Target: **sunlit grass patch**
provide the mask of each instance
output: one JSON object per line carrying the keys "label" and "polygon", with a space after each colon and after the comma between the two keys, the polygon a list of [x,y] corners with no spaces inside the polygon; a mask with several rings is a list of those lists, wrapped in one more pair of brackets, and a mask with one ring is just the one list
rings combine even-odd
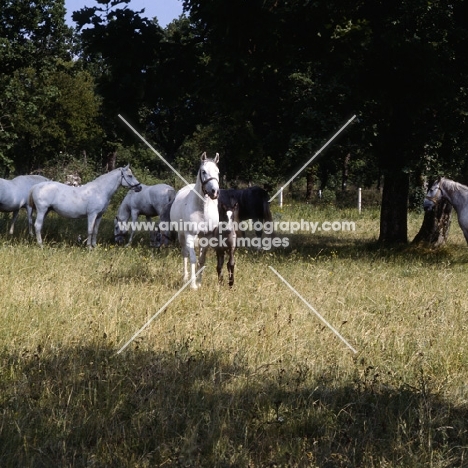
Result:
{"label": "sunlit grass patch", "polygon": [[[465,319],[468,304],[464,288],[468,249],[454,224],[447,247],[435,251],[408,246],[385,248],[377,245],[379,219],[375,211],[360,214],[327,208],[314,213],[309,207],[283,207],[281,219],[292,220],[306,214],[320,221],[351,218],[362,230],[316,234],[294,233],[289,248],[260,251],[240,248],[236,255],[236,280],[233,288],[217,283],[214,252],[209,253],[201,290],[182,292],[120,355],[116,352],[182,287],[182,260],[178,246],[156,251],[143,242],[129,249],[113,246],[111,214],[103,221],[101,243],[93,252],[72,242],[77,233],[71,230],[65,239],[52,228],[43,250],[27,239],[3,237],[1,246],[0,353],[1,466],[371,466],[463,466],[468,442],[466,435],[468,355]],[[272,266],[357,350],[356,356],[267,267]],[[420,226],[422,215],[409,214],[410,238]]]}

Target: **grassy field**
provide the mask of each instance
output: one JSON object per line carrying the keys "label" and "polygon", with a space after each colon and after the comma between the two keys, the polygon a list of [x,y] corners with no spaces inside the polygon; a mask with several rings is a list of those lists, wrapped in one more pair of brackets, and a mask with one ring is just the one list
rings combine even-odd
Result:
{"label": "grassy field", "polygon": [[[24,217],[12,239],[7,234],[6,220],[0,220],[0,363],[0,467],[459,467],[468,466],[468,349],[466,313],[468,309],[466,289],[468,249],[455,222],[452,227],[449,244],[437,252],[409,246],[391,249],[378,248],[379,213],[295,204],[274,209],[274,220],[356,221],[355,232],[303,232],[290,236],[290,247],[262,252],[244,249],[237,252],[235,287],[217,284],[214,254],[210,253],[201,291],[186,290],[120,354],[116,352],[181,288],[181,256],[177,247],[151,251],[145,235],[140,233],[134,248],[116,248],[112,243],[112,209],[100,227],[100,247],[90,252],[75,241],[85,230],[85,222],[47,218],[44,250],[27,238]],[[274,267],[358,351],[355,355],[267,267]],[[409,237],[413,238],[422,221],[422,214],[409,214]]]}

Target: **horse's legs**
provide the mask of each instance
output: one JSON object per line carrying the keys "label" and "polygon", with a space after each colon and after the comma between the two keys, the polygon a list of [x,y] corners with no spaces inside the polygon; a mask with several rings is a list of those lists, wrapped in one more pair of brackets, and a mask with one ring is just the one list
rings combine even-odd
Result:
{"label": "horse's legs", "polygon": [[184,235],[183,231],[179,231],[178,236],[179,242],[181,246],[181,251],[183,259],[183,269],[184,273],[183,280],[185,282],[187,281],[189,277],[188,266],[189,250],[187,246],[185,234]]}
{"label": "horse's legs", "polygon": [[[200,246],[199,252],[198,269],[199,270],[204,267],[206,258],[206,254],[208,249],[208,246],[202,247]],[[202,280],[202,272],[200,272],[197,278],[197,282],[198,286],[201,286]]]}
{"label": "horse's legs", "polygon": [[42,242],[41,229],[42,231],[43,222],[47,213],[47,211],[41,211],[37,210],[36,220],[35,221],[34,225],[36,236],[37,241],[40,246],[42,247],[43,243]]}
{"label": "horse's legs", "polygon": [[229,258],[227,263],[227,267],[229,276],[229,280],[228,283],[230,287],[232,287],[234,283],[234,275],[235,259],[234,255],[235,251],[235,246],[231,246],[229,250]]}
{"label": "horse's legs", "polygon": [[92,247],[95,247],[97,243],[97,236],[99,227],[102,220],[102,215],[99,215],[96,219],[94,225],[93,236],[93,240]]}
{"label": "horse's legs", "polygon": [[[186,241],[185,244],[190,261],[191,267],[191,288],[196,290],[201,281],[200,274],[199,276],[199,280],[197,285],[196,274],[196,263],[195,242],[196,236],[191,234],[186,234],[185,237]],[[184,256],[184,266],[186,271],[187,260]]]}
{"label": "horse's legs", "polygon": [[[261,238],[262,236],[263,230],[261,229],[259,230],[255,230],[256,237]],[[261,220],[259,218],[255,218],[251,221],[253,221],[253,225],[254,224],[259,221]],[[263,219],[262,221],[262,226],[263,224]]]}
{"label": "horse's legs", "polygon": [[33,220],[32,216],[33,212],[33,208],[28,203],[26,206],[28,221],[29,233],[32,237],[33,233]]}
{"label": "horse's legs", "polygon": [[103,215],[99,216],[97,214],[93,214],[88,216],[88,234],[87,245],[90,249],[96,246],[97,233],[102,216]]}
{"label": "horse's legs", "polygon": [[160,239],[160,235],[158,236],[159,232],[159,228],[157,226],[154,230],[149,228],[155,226],[151,224],[152,220],[151,216],[146,216],[147,226],[148,229],[150,229],[150,247],[160,247],[161,243],[161,242],[157,240]]}
{"label": "horse's legs", "polygon": [[223,278],[223,274],[222,269],[224,262],[224,256],[225,254],[223,249],[221,248],[217,248],[216,250],[217,260],[217,264],[218,282],[222,284]]}
{"label": "horse's legs", "polygon": [[[129,227],[129,232],[130,234],[128,242],[126,245],[128,246],[131,245],[133,238],[135,234],[135,230],[133,228],[138,220],[138,212],[134,211],[131,212],[131,217],[132,223]],[[147,219],[148,221],[148,216]]]}
{"label": "horse's legs", "polygon": [[14,212],[13,210],[13,215],[12,217],[11,224],[9,232],[10,235],[12,235],[14,231],[14,225],[19,213],[19,210],[15,210]]}

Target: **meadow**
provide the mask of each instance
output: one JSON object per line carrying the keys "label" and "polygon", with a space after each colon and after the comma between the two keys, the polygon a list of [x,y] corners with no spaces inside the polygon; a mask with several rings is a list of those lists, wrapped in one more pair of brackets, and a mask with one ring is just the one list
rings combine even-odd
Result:
{"label": "meadow", "polygon": [[[209,253],[201,290],[184,290],[122,353],[117,352],[182,286],[182,259],[178,248],[150,249],[146,233],[137,234],[134,248],[115,247],[112,240],[113,205],[102,222],[96,250],[90,252],[76,241],[87,223],[50,217],[45,222],[43,250],[28,238],[24,215],[18,221],[15,236],[7,236],[7,219],[0,219],[0,467],[461,467],[468,466],[468,349],[466,313],[468,309],[466,290],[468,248],[454,220],[448,244],[437,251],[409,245],[387,249],[376,245],[379,229],[378,208],[358,210],[325,204],[319,207],[291,201],[282,208],[272,207],[275,220],[355,221],[356,231],[299,233],[290,236],[290,246],[266,251],[239,249],[236,256],[236,278],[234,288],[217,284],[214,252]],[[324,325],[269,268],[274,267],[357,351],[356,355]],[[409,239],[413,238],[422,223],[423,213],[409,213]]]}

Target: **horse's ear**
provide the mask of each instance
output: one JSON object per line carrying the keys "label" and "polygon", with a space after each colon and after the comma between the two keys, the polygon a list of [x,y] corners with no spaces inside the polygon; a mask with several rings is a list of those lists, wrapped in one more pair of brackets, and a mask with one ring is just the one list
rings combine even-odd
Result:
{"label": "horse's ear", "polygon": [[219,153],[216,153],[216,155],[214,159],[214,162],[217,164],[219,161]]}
{"label": "horse's ear", "polygon": [[201,161],[204,162],[208,159],[207,158],[206,152],[203,152],[202,156],[201,157]]}
{"label": "horse's ear", "polygon": [[124,170],[128,170],[130,167],[130,163],[128,163],[127,166],[124,167]]}

